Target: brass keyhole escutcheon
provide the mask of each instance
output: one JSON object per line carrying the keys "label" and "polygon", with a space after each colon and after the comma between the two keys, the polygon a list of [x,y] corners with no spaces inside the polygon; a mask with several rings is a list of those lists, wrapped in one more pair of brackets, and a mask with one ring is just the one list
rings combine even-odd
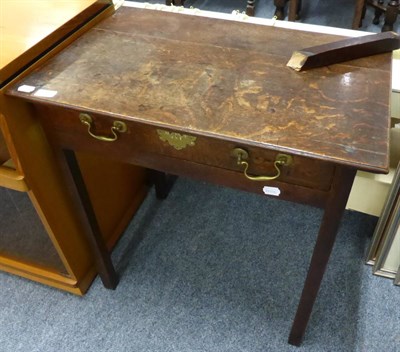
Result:
{"label": "brass keyhole escutcheon", "polygon": [[192,136],[175,132],[171,132],[159,129],[157,129],[157,133],[159,137],[160,140],[166,142],[171,146],[177,150],[181,150],[184,149],[189,146],[194,146],[197,138],[194,136]]}

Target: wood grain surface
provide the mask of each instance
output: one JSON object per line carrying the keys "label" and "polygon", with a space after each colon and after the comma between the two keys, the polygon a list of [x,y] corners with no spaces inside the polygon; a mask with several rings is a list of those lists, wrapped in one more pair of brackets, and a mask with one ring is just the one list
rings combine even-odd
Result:
{"label": "wood grain surface", "polygon": [[[386,172],[388,167],[389,101],[390,85],[391,54],[383,54],[304,72],[296,72],[285,66],[293,51],[306,47],[337,41],[339,37],[258,25],[142,9],[120,8],[114,16],[101,23],[7,93],[29,100],[70,107],[194,134],[213,137],[233,142],[244,141],[249,145],[305,156],[376,172]],[[58,92],[54,97],[46,98],[16,91],[23,84]]]}
{"label": "wood grain surface", "polygon": [[0,88],[3,83],[51,46],[72,31],[81,24],[88,18],[92,17],[110,4],[110,0],[89,0],[67,1],[55,1],[49,0],[33,1],[27,6],[27,0],[0,0]]}

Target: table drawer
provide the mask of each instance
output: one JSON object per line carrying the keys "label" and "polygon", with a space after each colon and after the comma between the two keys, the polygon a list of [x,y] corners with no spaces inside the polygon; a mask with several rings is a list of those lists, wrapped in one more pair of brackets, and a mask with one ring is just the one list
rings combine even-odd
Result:
{"label": "table drawer", "polygon": [[[140,122],[117,118],[99,114],[93,114],[88,112],[42,105],[35,105],[46,128],[51,128],[61,140],[64,139],[66,145],[70,145],[75,140],[82,144],[83,139],[86,148],[90,148],[96,151],[130,157],[134,154],[147,155],[161,155],[224,169],[236,171],[244,174],[245,164],[238,164],[238,155],[233,151],[238,148],[247,152],[247,159],[243,160],[248,164],[247,176],[264,176],[273,177],[280,173],[277,179],[281,182],[322,190],[329,190],[334,172],[334,166],[329,163],[295,155],[289,155],[290,164],[280,165],[275,166],[275,162],[283,153],[229,140],[223,137],[202,135],[201,132],[184,132]],[[118,128],[124,126],[119,133]]]}

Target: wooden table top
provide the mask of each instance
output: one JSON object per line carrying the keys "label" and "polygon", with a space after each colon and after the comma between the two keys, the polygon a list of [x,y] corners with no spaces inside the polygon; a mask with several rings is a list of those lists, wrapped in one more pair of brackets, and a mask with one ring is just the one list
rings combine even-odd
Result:
{"label": "wooden table top", "polygon": [[[112,16],[95,27],[54,58],[14,87],[8,94],[35,101],[70,107],[89,112],[98,112],[188,133],[204,135],[333,162],[375,172],[386,172],[388,166],[389,102],[391,71],[391,54],[383,54],[302,72],[297,72],[285,66],[293,51],[319,44],[331,42],[342,37],[245,23],[143,9],[122,7]],[[30,93],[18,92],[17,87],[23,84],[54,91],[56,95],[48,98]]]}
{"label": "wooden table top", "polygon": [[106,0],[81,0],[65,1],[43,0],[0,0],[0,85],[21,69],[45,50],[76,27],[77,22],[82,22],[110,2]]}

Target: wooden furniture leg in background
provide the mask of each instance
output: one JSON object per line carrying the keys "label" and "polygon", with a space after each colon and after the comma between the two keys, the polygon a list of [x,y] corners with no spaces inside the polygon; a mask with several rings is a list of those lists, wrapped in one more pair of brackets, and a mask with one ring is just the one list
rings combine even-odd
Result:
{"label": "wooden furniture leg in background", "polygon": [[155,170],[148,170],[150,175],[150,180],[154,185],[157,199],[166,199],[177,178],[177,176],[173,175],[169,175],[163,172],[162,172]]}
{"label": "wooden furniture leg in background", "polygon": [[355,8],[354,13],[352,25],[352,29],[358,30],[362,25],[362,21],[365,7],[365,0],[356,0]]}
{"label": "wooden furniture leg in background", "polygon": [[301,0],[289,0],[288,19],[290,21],[295,21],[299,19],[300,17],[301,6],[302,4]]}
{"label": "wooden furniture leg in background", "polygon": [[384,23],[382,27],[382,32],[392,31],[400,10],[400,0],[390,0],[386,5],[384,0],[356,0],[355,9],[353,18],[352,29],[359,29],[362,25],[362,21],[364,17],[367,5],[372,7],[375,9],[373,21],[372,20],[373,24],[377,25],[380,23],[380,19],[383,14],[385,14]]}
{"label": "wooden furniture leg in background", "polygon": [[300,346],[304,336],[305,332],[320,286],[336,237],[339,227],[341,218],[344,212],[348,197],[350,193],[356,171],[357,170],[338,167],[334,177],[331,193],[326,205],[325,210],[312,256],[310,265],[303,289],[301,297],[290,333],[288,342],[293,345]]}
{"label": "wooden furniture leg in background", "polygon": [[384,24],[382,28],[382,32],[388,31],[392,31],[393,30],[393,26],[396,21],[398,16],[399,10],[400,1],[398,0],[390,0],[386,7],[386,10]]}
{"label": "wooden furniture leg in background", "polygon": [[286,0],[274,0],[274,5],[276,8],[274,15],[278,20],[283,20],[285,16],[284,11],[285,13],[285,10]]}
{"label": "wooden furniture leg in background", "polygon": [[246,15],[250,16],[254,16],[255,10],[255,0],[247,0],[246,13]]}
{"label": "wooden furniture leg in background", "polygon": [[166,0],[166,5],[169,6],[173,5],[176,6],[183,6],[184,4],[184,0]]}

